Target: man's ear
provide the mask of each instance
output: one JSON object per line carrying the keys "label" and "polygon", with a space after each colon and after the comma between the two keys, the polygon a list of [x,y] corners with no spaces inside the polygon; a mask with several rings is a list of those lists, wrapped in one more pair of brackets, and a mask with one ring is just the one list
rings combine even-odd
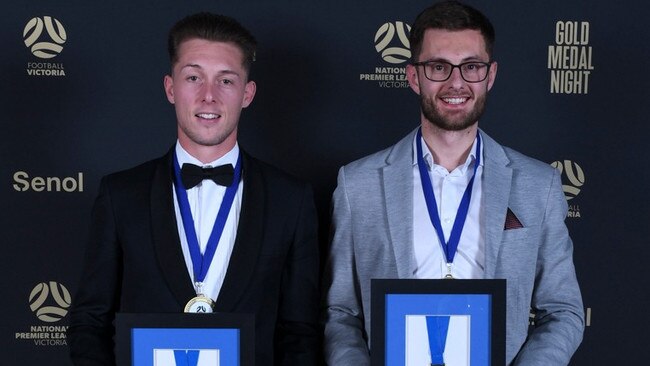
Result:
{"label": "man's ear", "polygon": [[420,95],[420,88],[417,67],[411,64],[410,64],[406,66],[406,76],[408,81],[411,88],[416,94]]}
{"label": "man's ear", "polygon": [[245,108],[249,106],[253,100],[256,92],[256,83],[253,81],[248,81],[245,86],[243,102],[242,100],[242,108]]}
{"label": "man's ear", "polygon": [[488,81],[487,90],[489,91],[492,87],[495,81],[497,72],[498,65],[496,61],[493,61],[491,65],[488,74]]}
{"label": "man's ear", "polygon": [[163,82],[164,86],[165,93],[169,102],[173,105],[175,103],[174,99],[173,86],[173,79],[171,75],[165,75]]}

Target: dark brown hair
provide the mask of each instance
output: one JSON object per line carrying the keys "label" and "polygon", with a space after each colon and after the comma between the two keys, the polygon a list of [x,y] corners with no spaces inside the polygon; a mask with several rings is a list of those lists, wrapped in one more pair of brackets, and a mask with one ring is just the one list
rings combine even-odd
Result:
{"label": "dark brown hair", "polygon": [[255,55],[257,43],[252,34],[238,22],[231,17],[205,12],[195,14],[190,15],[180,20],[171,28],[168,38],[168,50],[170,59],[172,66],[178,61],[178,49],[183,42],[192,39],[199,39],[211,41],[231,43],[235,45],[242,51],[243,57],[243,66],[249,74],[251,66],[255,59]]}
{"label": "dark brown hair", "polygon": [[487,53],[490,58],[492,57],[493,48],[495,40],[495,31],[489,19],[479,11],[474,8],[456,1],[444,1],[435,4],[422,11],[417,17],[410,32],[411,61],[416,63],[421,51],[424,34],[427,29],[441,29],[453,31],[459,31],[468,29],[480,31],[484,39]]}

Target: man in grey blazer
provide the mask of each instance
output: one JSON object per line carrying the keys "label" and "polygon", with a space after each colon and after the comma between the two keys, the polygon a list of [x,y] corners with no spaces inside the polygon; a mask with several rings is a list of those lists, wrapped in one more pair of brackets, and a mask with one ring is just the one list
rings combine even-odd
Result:
{"label": "man in grey blazer", "polygon": [[[492,58],[494,31],[488,19],[475,9],[453,1],[435,4],[418,15],[410,33],[412,63],[405,68],[410,86],[421,98],[421,125],[393,146],[340,168],[333,204],[332,242],[324,274],[325,298],[325,354],[328,365],[370,365],[370,284],[372,278],[495,278],[507,280],[506,360],[508,365],[567,365],[582,339],[584,325],[583,307],[572,258],[573,247],[565,222],[567,204],[562,191],[559,173],[548,165],[500,145],[478,128],[478,121],[483,112],[487,95],[495,80],[498,65]],[[535,316],[535,326],[528,331],[531,308]]]}

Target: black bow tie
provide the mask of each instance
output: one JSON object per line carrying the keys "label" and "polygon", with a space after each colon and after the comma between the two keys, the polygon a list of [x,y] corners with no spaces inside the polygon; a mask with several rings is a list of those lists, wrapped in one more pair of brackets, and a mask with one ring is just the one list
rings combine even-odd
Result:
{"label": "black bow tie", "polygon": [[204,168],[190,163],[186,163],[182,165],[181,174],[181,179],[185,189],[191,189],[206,179],[213,180],[216,184],[224,186],[230,186],[233,181],[234,170],[232,165],[228,164],[209,168]]}

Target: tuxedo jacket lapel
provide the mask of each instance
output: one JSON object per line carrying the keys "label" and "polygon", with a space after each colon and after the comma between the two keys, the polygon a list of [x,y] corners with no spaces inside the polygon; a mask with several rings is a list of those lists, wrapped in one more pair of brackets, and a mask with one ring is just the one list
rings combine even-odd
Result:
{"label": "tuxedo jacket lapel", "polygon": [[255,163],[247,154],[242,151],[242,164],[244,184],[243,188],[242,205],[235,242],[224,281],[216,302],[216,310],[225,312],[233,311],[238,301],[246,289],[247,285],[254,273],[258,256],[262,243],[263,237],[264,217],[265,187],[260,170],[256,168]]}
{"label": "tuxedo jacket lapel", "polygon": [[484,159],[483,180],[482,184],[483,194],[485,238],[485,278],[493,278],[495,273],[496,264],[501,244],[511,188],[512,180],[512,170],[508,165],[510,162],[502,148],[498,143],[481,131],[481,136],[484,143]]}
{"label": "tuxedo jacket lapel", "polygon": [[156,256],[165,280],[182,309],[189,300],[196,295],[186,266],[181,247],[176,221],[172,190],[172,179],[173,147],[159,162],[152,179],[151,204],[152,238]]}
{"label": "tuxedo jacket lapel", "polygon": [[[236,239],[226,275],[216,303],[216,311],[232,311],[253,273],[262,239],[263,225],[263,210],[260,206],[264,201],[264,187],[260,171],[254,167],[254,163],[242,150],[242,159],[244,186],[241,210]],[[151,203],[152,237],[156,255],[164,277],[181,308],[193,297],[196,296],[185,262],[181,248],[174,208],[172,189],[172,175],[173,149],[161,159],[152,179]]]}

